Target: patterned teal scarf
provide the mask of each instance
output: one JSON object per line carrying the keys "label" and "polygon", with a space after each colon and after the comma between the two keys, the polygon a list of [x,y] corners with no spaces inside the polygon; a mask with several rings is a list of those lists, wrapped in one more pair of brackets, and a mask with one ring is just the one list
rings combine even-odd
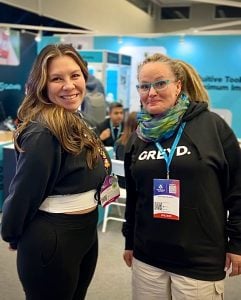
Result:
{"label": "patterned teal scarf", "polygon": [[176,129],[179,125],[183,116],[187,109],[190,103],[188,97],[184,94],[182,94],[179,99],[176,105],[170,109],[163,113],[158,115],[152,116],[147,112],[143,110],[137,115],[139,125],[138,126],[136,131],[139,138],[147,142],[163,141],[167,139],[173,135]]}

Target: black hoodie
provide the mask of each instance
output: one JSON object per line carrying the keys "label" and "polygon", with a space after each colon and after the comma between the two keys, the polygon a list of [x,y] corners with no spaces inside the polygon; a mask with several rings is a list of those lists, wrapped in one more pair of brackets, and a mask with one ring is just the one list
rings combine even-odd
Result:
{"label": "black hoodie", "polygon": [[103,161],[100,156],[96,165],[92,170],[88,168],[86,160],[86,153],[87,149],[85,148],[77,155],[71,154],[63,150],[57,139],[48,128],[37,122],[32,122],[21,134],[18,141],[20,146],[24,151],[20,152],[16,151],[17,159],[16,173],[9,187],[9,195],[4,201],[1,233],[3,240],[10,243],[12,248],[17,248],[17,244],[32,220],[36,216],[39,207],[46,197],[53,195],[62,195],[77,194],[96,189],[98,191],[106,175],[106,171],[103,164]]}
{"label": "black hoodie", "polygon": [[[207,104],[192,102],[183,118],[186,124],[170,165],[170,178],[180,180],[180,221],[153,218],[153,178],[166,178],[166,163],[162,156],[158,155],[158,151],[154,143],[145,143],[134,134],[127,147],[125,158],[125,166],[127,190],[126,221],[123,225],[123,233],[126,239],[126,249],[133,250],[134,257],[150,265],[181,275],[201,280],[215,281],[223,279],[225,275],[224,269],[226,252],[241,254],[241,152],[236,138],[233,132],[221,117],[207,109]],[[164,149],[171,148],[175,135],[162,143]],[[227,220],[227,210],[230,214]]]}

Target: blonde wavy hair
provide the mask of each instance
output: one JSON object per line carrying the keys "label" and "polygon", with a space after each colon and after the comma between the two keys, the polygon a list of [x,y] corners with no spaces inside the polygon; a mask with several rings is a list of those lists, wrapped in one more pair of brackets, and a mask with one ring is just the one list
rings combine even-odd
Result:
{"label": "blonde wavy hair", "polygon": [[204,86],[200,77],[196,70],[189,64],[181,60],[176,59],[172,59],[160,53],[156,53],[146,58],[138,67],[137,78],[139,81],[139,73],[141,69],[145,64],[155,62],[161,62],[165,63],[169,66],[175,77],[177,82],[180,79],[182,88],[181,92],[185,93],[189,98],[190,101],[203,102],[209,103],[209,97],[207,91]]}
{"label": "blonde wavy hair", "polygon": [[77,155],[81,152],[84,147],[87,149],[87,163],[89,168],[93,168],[99,156],[99,149],[101,149],[102,145],[100,141],[88,127],[78,114],[69,111],[53,103],[48,99],[47,92],[47,87],[48,67],[51,60],[57,57],[66,55],[72,58],[79,66],[86,82],[88,78],[88,71],[87,64],[73,47],[68,44],[61,44],[57,45],[49,45],[42,49],[35,61],[30,72],[26,85],[26,92],[23,101],[18,110],[17,114],[19,121],[19,125],[14,134],[14,142],[16,147],[19,151],[23,151],[18,144],[18,137],[31,122],[39,122],[49,129],[58,140],[64,150],[72,154]]}

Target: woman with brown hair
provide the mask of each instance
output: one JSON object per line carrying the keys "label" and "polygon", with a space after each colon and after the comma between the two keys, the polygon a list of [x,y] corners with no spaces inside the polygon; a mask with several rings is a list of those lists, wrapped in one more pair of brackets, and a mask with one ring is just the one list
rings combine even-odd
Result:
{"label": "woman with brown hair", "polygon": [[77,300],[84,299],[95,269],[98,251],[97,230],[98,213],[97,202],[100,188],[108,171],[110,164],[102,144],[83,118],[77,111],[81,104],[85,95],[88,72],[87,65],[75,49],[70,45],[49,45],[44,48],[37,57],[30,73],[27,83],[26,95],[18,111],[19,125],[14,136],[17,159],[16,173],[11,183],[8,198],[4,201],[2,223],[2,238],[9,243],[9,248],[17,251],[17,265],[18,273],[26,295],[26,300]]}
{"label": "woman with brown hair", "polygon": [[124,124],[124,128],[123,133],[119,139],[116,142],[114,147],[115,151],[116,159],[120,160],[124,160],[124,148],[133,132],[136,130],[137,126],[137,113],[135,112],[130,112]]}

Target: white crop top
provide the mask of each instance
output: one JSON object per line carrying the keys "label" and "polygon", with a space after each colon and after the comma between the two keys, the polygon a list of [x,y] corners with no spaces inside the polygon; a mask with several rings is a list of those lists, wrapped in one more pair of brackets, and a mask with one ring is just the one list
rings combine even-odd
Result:
{"label": "white crop top", "polygon": [[97,202],[94,197],[96,190],[91,190],[86,192],[77,194],[63,195],[52,195],[46,198],[40,206],[39,209],[40,210],[52,213],[64,213],[78,211],[88,209],[97,206]]}

